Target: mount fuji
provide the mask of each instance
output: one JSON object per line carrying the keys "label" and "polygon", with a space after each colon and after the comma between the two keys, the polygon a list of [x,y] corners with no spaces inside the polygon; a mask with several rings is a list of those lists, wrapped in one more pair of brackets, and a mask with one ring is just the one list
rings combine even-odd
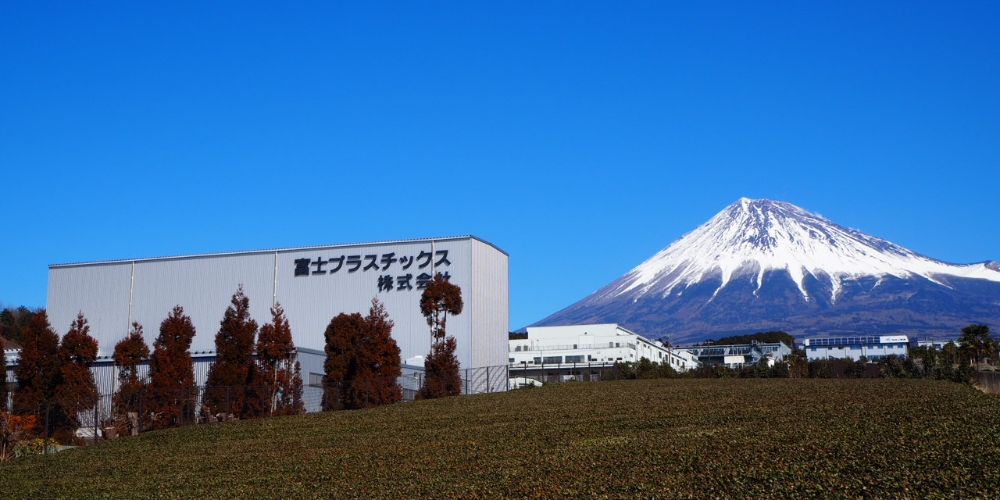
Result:
{"label": "mount fuji", "polygon": [[789,203],[744,197],[616,280],[578,302],[530,326],[540,326],[616,322],[648,338],[667,338],[678,344],[762,331],[782,330],[797,337],[809,336],[906,334],[917,337],[957,337],[962,327],[972,323],[1000,326],[1000,267],[993,261],[960,266],[925,257],[891,242],[844,227]]}

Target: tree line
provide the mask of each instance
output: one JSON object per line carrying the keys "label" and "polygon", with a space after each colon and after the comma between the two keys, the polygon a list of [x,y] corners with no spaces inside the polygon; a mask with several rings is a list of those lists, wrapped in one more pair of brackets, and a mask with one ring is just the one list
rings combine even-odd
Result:
{"label": "tree line", "polygon": [[[636,362],[619,363],[602,375],[605,380],[686,377],[697,378],[925,378],[970,383],[977,367],[997,364],[1000,345],[987,325],[975,324],[963,328],[957,342],[949,342],[939,350],[926,346],[911,347],[908,356],[889,355],[876,360],[839,358],[808,360],[805,351],[793,348],[791,354],[772,364],[761,362],[736,368],[729,368],[723,365],[705,364],[687,372],[679,373],[667,364],[659,364],[643,358]],[[768,332],[721,339],[715,344],[728,344],[782,341],[794,347],[794,339],[785,332]],[[711,345],[712,341],[706,341],[704,345]]]}
{"label": "tree line", "polygon": [[[192,320],[178,304],[161,323],[151,349],[145,342],[143,326],[134,321],[126,337],[116,344],[112,358],[117,371],[117,389],[112,396],[112,421],[106,422],[125,432],[138,428],[157,429],[222,418],[241,419],[304,413],[303,384],[289,322],[280,303],[270,309],[271,321],[260,327],[250,316],[250,303],[241,284],[230,300],[215,338],[216,358],[209,368],[204,391],[197,391],[190,348],[196,332]],[[3,336],[13,335],[21,345],[20,358],[14,370],[17,379],[10,412],[0,412],[0,453],[5,457],[14,443],[52,430],[51,437],[63,444],[79,444],[80,414],[95,407],[99,394],[90,368],[97,359],[98,345],[82,311],[61,339],[49,323],[45,310],[25,311],[5,309],[0,320]],[[326,327],[322,409],[326,411],[367,407],[398,402],[403,396],[397,379],[401,373],[400,349],[391,335],[394,324],[378,299],[373,299],[367,315],[340,313]],[[433,398],[459,394],[461,390],[455,338],[446,335],[447,316],[462,313],[461,289],[438,275],[429,282],[420,299],[420,308],[431,330],[432,347],[425,360],[425,382],[417,397]],[[0,401],[7,402],[6,370],[0,370]]]}

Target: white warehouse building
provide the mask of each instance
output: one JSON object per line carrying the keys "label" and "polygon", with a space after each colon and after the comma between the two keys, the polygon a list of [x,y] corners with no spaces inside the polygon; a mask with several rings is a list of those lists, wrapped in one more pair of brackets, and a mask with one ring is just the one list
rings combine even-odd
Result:
{"label": "white warehouse building", "polygon": [[836,358],[847,358],[857,361],[863,357],[869,360],[877,360],[893,354],[905,358],[908,354],[909,338],[903,334],[893,336],[867,336],[812,338],[803,340],[803,348],[809,361],[821,359]]}
{"label": "white warehouse building", "polygon": [[232,296],[241,284],[250,302],[251,315],[260,326],[271,321],[270,308],[278,302],[284,308],[302,364],[304,383],[315,386],[321,377],[325,327],[336,314],[357,312],[366,315],[374,297],[383,303],[394,324],[392,335],[401,350],[401,359],[414,360],[430,351],[430,330],[418,304],[422,290],[434,273],[440,273],[462,289],[464,312],[447,320],[448,334],[456,338],[457,356],[463,370],[494,367],[490,388],[477,387],[475,392],[505,390],[506,378],[496,371],[505,368],[508,333],[508,255],[494,245],[472,236],[319,246],[51,265],[49,269],[47,308],[50,323],[61,336],[80,312],[86,316],[102,356],[112,355],[115,344],[125,337],[133,320],[143,325],[146,342],[151,346],[161,323],[176,305],[181,305],[197,330],[190,351],[210,354],[215,348],[214,339]]}
{"label": "white warehouse building", "polygon": [[616,324],[611,323],[527,328],[527,339],[510,339],[508,362],[510,366],[511,375],[537,379],[549,379],[553,377],[588,379],[599,374],[601,369],[612,366],[616,363],[637,362],[644,358],[660,364],[667,364],[676,371],[686,371],[698,366],[697,358],[689,350],[669,347],[658,341],[651,341]]}

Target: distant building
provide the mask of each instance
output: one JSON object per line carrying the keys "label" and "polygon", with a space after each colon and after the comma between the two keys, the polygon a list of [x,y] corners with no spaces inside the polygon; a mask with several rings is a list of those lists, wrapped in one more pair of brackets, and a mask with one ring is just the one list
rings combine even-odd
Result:
{"label": "distant building", "polygon": [[909,338],[903,334],[893,336],[862,336],[819,338],[805,339],[802,344],[809,361],[813,360],[835,358],[859,360],[863,357],[869,360],[877,360],[890,355],[894,355],[904,357],[908,355]]}
{"label": "distant building", "polygon": [[723,365],[729,368],[737,369],[747,365],[756,364],[762,362],[772,365],[776,362],[781,361],[787,356],[791,354],[791,348],[783,343],[779,342],[769,343],[753,342],[748,344],[692,346],[685,348],[692,352],[702,364]]}
{"label": "distant building", "polygon": [[545,381],[555,378],[562,380],[577,379],[587,380],[598,377],[603,371],[616,363],[637,362],[644,358],[659,364],[666,364],[677,371],[686,371],[696,367],[698,363],[689,350],[669,347],[658,341],[651,341],[616,324],[611,323],[546,327],[528,327],[527,338],[509,340],[509,368],[512,377],[525,377]]}
{"label": "distant building", "polygon": [[958,342],[955,340],[950,339],[946,340],[934,339],[927,339],[923,340],[918,340],[916,343],[918,347],[929,347],[935,350],[939,351],[943,349],[946,344],[953,343],[957,346]]}

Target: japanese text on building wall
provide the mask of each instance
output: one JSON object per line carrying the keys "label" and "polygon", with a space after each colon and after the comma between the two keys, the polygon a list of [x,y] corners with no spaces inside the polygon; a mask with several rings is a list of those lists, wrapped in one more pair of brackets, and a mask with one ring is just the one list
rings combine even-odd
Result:
{"label": "japanese text on building wall", "polygon": [[[320,256],[316,258],[300,258],[294,260],[294,277],[329,276],[339,274],[375,271],[377,275],[378,292],[422,290],[433,277],[431,271],[441,266],[450,267],[451,263],[448,259],[448,250],[438,250],[434,252],[422,251],[417,255],[401,255],[397,257],[397,253],[343,255],[331,258]],[[446,271],[441,274],[444,279],[450,279],[450,274]]]}

